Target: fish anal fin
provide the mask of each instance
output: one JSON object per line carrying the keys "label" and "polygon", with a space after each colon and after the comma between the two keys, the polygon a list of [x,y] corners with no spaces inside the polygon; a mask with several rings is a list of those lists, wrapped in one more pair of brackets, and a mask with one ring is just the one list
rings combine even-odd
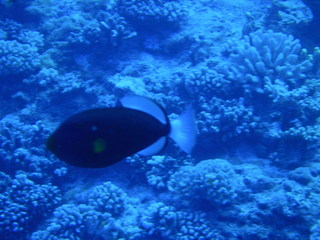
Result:
{"label": "fish anal fin", "polygon": [[149,156],[157,153],[161,151],[166,145],[167,141],[167,137],[162,137],[155,142],[146,148],[138,152],[139,155],[145,156]]}

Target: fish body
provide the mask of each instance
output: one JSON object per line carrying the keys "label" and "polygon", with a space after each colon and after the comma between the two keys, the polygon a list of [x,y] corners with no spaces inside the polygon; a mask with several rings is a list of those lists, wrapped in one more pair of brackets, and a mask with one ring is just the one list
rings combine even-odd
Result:
{"label": "fish body", "polygon": [[[47,147],[52,152],[60,159],[74,166],[90,168],[100,168],[109,166],[126,158],[136,153],[143,155],[149,155],[157,152],[164,148],[167,143],[168,137],[172,132],[172,124],[170,123],[164,110],[157,104],[146,98],[135,96],[122,98],[122,107],[105,108],[85,110],[72,116],[65,120],[47,140]],[[195,129],[193,129],[193,135],[190,137],[192,148],[194,144]],[[176,128],[181,128],[181,124],[173,124],[178,126]],[[172,133],[177,136],[177,129]],[[144,108],[148,109],[143,112]]]}
{"label": "fish body", "polygon": [[165,125],[155,118],[141,111],[127,108],[115,107],[117,108],[106,108],[86,110],[75,115],[66,120],[55,132],[48,140],[48,148],[54,152],[59,158],[73,165],[84,167],[105,167],[113,164],[129,156],[134,154],[147,147],[158,139],[169,133],[169,125]]}

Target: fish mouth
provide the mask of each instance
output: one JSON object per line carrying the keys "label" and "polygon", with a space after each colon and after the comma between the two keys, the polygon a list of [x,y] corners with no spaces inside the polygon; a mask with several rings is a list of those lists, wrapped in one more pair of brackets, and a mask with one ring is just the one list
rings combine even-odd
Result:
{"label": "fish mouth", "polygon": [[48,137],[46,141],[46,147],[51,151],[53,151],[54,150],[56,146],[56,142],[53,137],[52,135]]}

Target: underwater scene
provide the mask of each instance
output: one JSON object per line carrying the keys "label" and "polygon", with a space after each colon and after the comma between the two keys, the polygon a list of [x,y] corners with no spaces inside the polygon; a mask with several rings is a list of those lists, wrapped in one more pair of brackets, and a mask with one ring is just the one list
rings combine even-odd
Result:
{"label": "underwater scene", "polygon": [[316,0],[0,0],[0,240],[294,240],[320,240],[320,1]]}

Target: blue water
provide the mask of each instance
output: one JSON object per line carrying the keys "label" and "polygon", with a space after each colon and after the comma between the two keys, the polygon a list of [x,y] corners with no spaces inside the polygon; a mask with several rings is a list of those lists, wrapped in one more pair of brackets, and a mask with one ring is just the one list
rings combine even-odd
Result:
{"label": "blue water", "polygon": [[[72,240],[76,239],[119,240],[320,240],[320,35],[319,31],[320,7],[317,1],[309,0],[166,0],[33,0],[17,1],[2,0],[0,6],[0,240]],[[47,137],[68,117],[85,109],[115,106],[118,99],[130,93],[153,99],[165,109],[172,120],[192,104],[196,114],[197,142],[192,154],[185,154],[171,139],[165,149],[155,155],[146,157],[135,155],[107,168],[97,169],[78,168],[66,164],[47,150],[45,144]]]}

